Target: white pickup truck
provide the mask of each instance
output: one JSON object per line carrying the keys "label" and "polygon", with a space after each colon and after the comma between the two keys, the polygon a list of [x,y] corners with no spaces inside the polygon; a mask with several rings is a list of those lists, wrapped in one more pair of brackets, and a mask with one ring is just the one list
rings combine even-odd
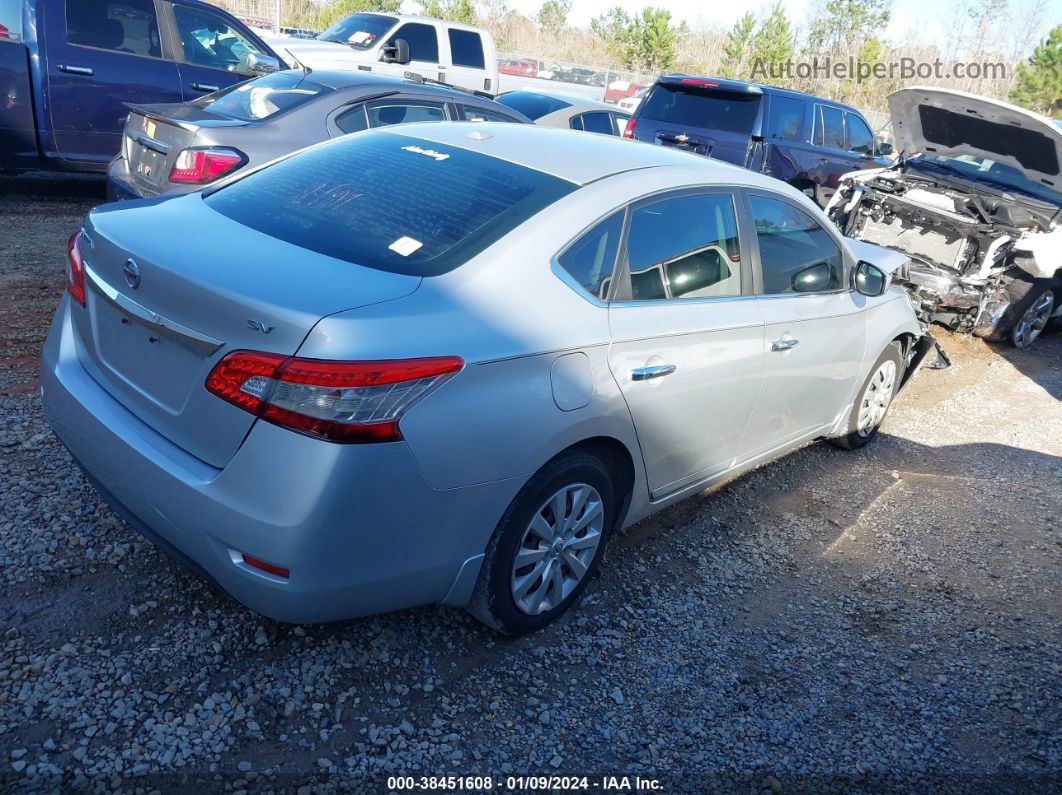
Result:
{"label": "white pickup truck", "polygon": [[426,78],[472,90],[498,93],[498,74],[495,44],[490,33],[480,28],[427,17],[367,12],[362,12],[343,18],[314,39],[264,35],[266,40],[274,50],[287,60],[312,69],[349,69],[401,76],[411,72]]}

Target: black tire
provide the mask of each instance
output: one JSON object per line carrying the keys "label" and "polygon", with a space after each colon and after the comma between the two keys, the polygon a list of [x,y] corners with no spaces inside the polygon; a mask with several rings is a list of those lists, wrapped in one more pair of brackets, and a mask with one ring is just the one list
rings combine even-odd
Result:
{"label": "black tire", "polygon": [[[848,423],[848,431],[845,435],[829,439],[832,444],[843,449],[852,450],[860,449],[870,443],[876,436],[898,390],[904,373],[904,358],[900,343],[894,341],[887,346],[870,370],[868,375],[857,394]],[[873,426],[866,431],[861,433],[859,429],[859,418],[864,403],[867,399],[871,384],[882,367],[887,361],[892,361],[895,367],[895,375],[892,390],[885,411]]]}
{"label": "black tire", "polygon": [[1008,343],[1015,347],[1028,347],[1040,333],[1035,334],[1032,342],[1023,344],[1019,337],[1019,323],[1029,309],[1043,297],[1046,292],[1052,292],[1052,310],[1057,309],[1062,293],[1058,280],[1037,278],[1021,272],[1005,287],[1011,302],[1000,321],[992,332],[984,336],[991,342]]}
{"label": "black tire", "polygon": [[[581,451],[568,451],[551,460],[530,479],[515,497],[497,525],[486,550],[485,557],[472,597],[466,609],[483,623],[504,634],[515,636],[535,631],[547,625],[564,613],[579,596],[596,572],[616,520],[617,508],[613,479],[606,465],[597,457]],[[600,540],[586,572],[571,592],[553,608],[532,616],[521,610],[514,599],[512,577],[515,558],[530,522],[550,497],[568,485],[587,484],[595,488],[600,496],[604,515]]]}

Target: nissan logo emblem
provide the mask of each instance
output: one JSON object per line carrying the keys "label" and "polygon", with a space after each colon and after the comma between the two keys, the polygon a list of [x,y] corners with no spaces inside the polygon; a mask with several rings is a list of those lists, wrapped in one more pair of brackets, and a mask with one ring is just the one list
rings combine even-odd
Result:
{"label": "nissan logo emblem", "polygon": [[131,258],[127,259],[123,267],[123,272],[127,284],[134,289],[138,287],[141,279],[139,265]]}

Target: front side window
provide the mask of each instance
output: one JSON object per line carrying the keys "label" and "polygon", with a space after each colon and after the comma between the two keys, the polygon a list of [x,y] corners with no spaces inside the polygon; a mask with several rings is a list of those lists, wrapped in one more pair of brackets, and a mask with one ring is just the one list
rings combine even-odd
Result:
{"label": "front side window", "polygon": [[397,38],[405,40],[409,48],[410,60],[432,63],[438,63],[439,59],[438,37],[434,26],[418,23],[407,23],[398,29],[388,40],[388,46],[392,45]]}
{"label": "front side window", "polygon": [[754,221],[759,248],[764,294],[804,293],[837,290],[841,288],[843,260],[840,249],[832,237],[811,216],[788,202],[751,194],[749,201]]}
{"label": "front side window", "polygon": [[844,150],[843,114],[839,109],[827,106],[817,105],[815,140],[816,145],[831,149]]}
{"label": "front side window", "polygon": [[778,139],[793,141],[807,140],[803,138],[805,105],[803,100],[775,94],[771,98],[771,103],[768,127],[768,137]]}
{"label": "front side window", "polygon": [[867,124],[857,115],[849,112],[845,114],[845,119],[847,138],[847,150],[868,155],[873,154],[874,146],[874,138]]}
{"label": "front side window", "polygon": [[190,104],[227,117],[247,121],[261,120],[294,108],[333,90],[314,82],[304,74],[284,71],[271,74],[232,86],[196,99]]}
{"label": "front side window", "polygon": [[571,246],[558,258],[558,264],[590,294],[601,300],[607,299],[620,239],[623,230],[624,212],[620,211],[601,222]]}
{"label": "front side window", "polygon": [[614,133],[612,122],[611,114],[607,112],[588,112],[572,118],[569,125],[574,129],[580,129],[585,131],[610,135]]}
{"label": "front side window", "polygon": [[162,57],[158,24],[152,0],[66,0],[67,40],[70,44],[85,46],[143,56]]}
{"label": "front side window", "polygon": [[481,69],[485,67],[485,61],[482,40],[479,33],[451,28],[448,32],[452,62],[453,66],[463,66]]}
{"label": "front side window", "polygon": [[21,41],[21,20],[23,0],[0,0],[0,41]]}
{"label": "front side window", "polygon": [[732,197],[726,194],[681,195],[632,210],[627,245],[627,257],[631,280],[631,300],[686,299],[741,295],[740,254],[736,217]]}
{"label": "front side window", "polygon": [[185,62],[206,67],[241,73],[245,72],[246,56],[250,53],[260,53],[260,49],[221,16],[201,8],[175,4],[173,10]]}
{"label": "front side window", "polygon": [[534,215],[577,188],[575,183],[492,156],[392,132],[371,130],[298,153],[201,195],[207,206],[238,223],[297,246],[366,267],[415,276],[439,275],[460,266]]}
{"label": "front side window", "polygon": [[396,124],[441,121],[445,121],[447,117],[442,103],[437,103],[415,100],[396,100],[388,99],[368,103],[366,107],[370,127],[382,127]]}
{"label": "front side window", "polygon": [[359,50],[369,49],[377,43],[393,26],[398,21],[393,17],[369,13],[358,13],[341,19],[319,35],[317,39],[321,41],[340,43]]}

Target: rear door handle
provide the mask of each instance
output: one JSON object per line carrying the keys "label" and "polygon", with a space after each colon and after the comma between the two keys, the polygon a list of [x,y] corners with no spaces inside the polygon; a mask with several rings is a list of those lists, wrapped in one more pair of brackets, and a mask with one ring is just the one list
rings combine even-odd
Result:
{"label": "rear door handle", "polygon": [[91,76],[95,73],[92,68],[88,67],[73,65],[61,64],[57,66],[60,71],[67,73],[87,76]]}
{"label": "rear door handle", "polygon": [[799,340],[791,337],[785,337],[771,342],[771,350],[776,352],[779,351],[787,351],[799,344]]}
{"label": "rear door handle", "polygon": [[196,90],[209,93],[219,90],[219,86],[214,85],[195,82],[190,83],[190,87]]}
{"label": "rear door handle", "polygon": [[649,366],[632,370],[631,375],[633,381],[644,381],[662,377],[670,374],[676,371],[677,366],[673,364],[663,364],[661,365]]}

